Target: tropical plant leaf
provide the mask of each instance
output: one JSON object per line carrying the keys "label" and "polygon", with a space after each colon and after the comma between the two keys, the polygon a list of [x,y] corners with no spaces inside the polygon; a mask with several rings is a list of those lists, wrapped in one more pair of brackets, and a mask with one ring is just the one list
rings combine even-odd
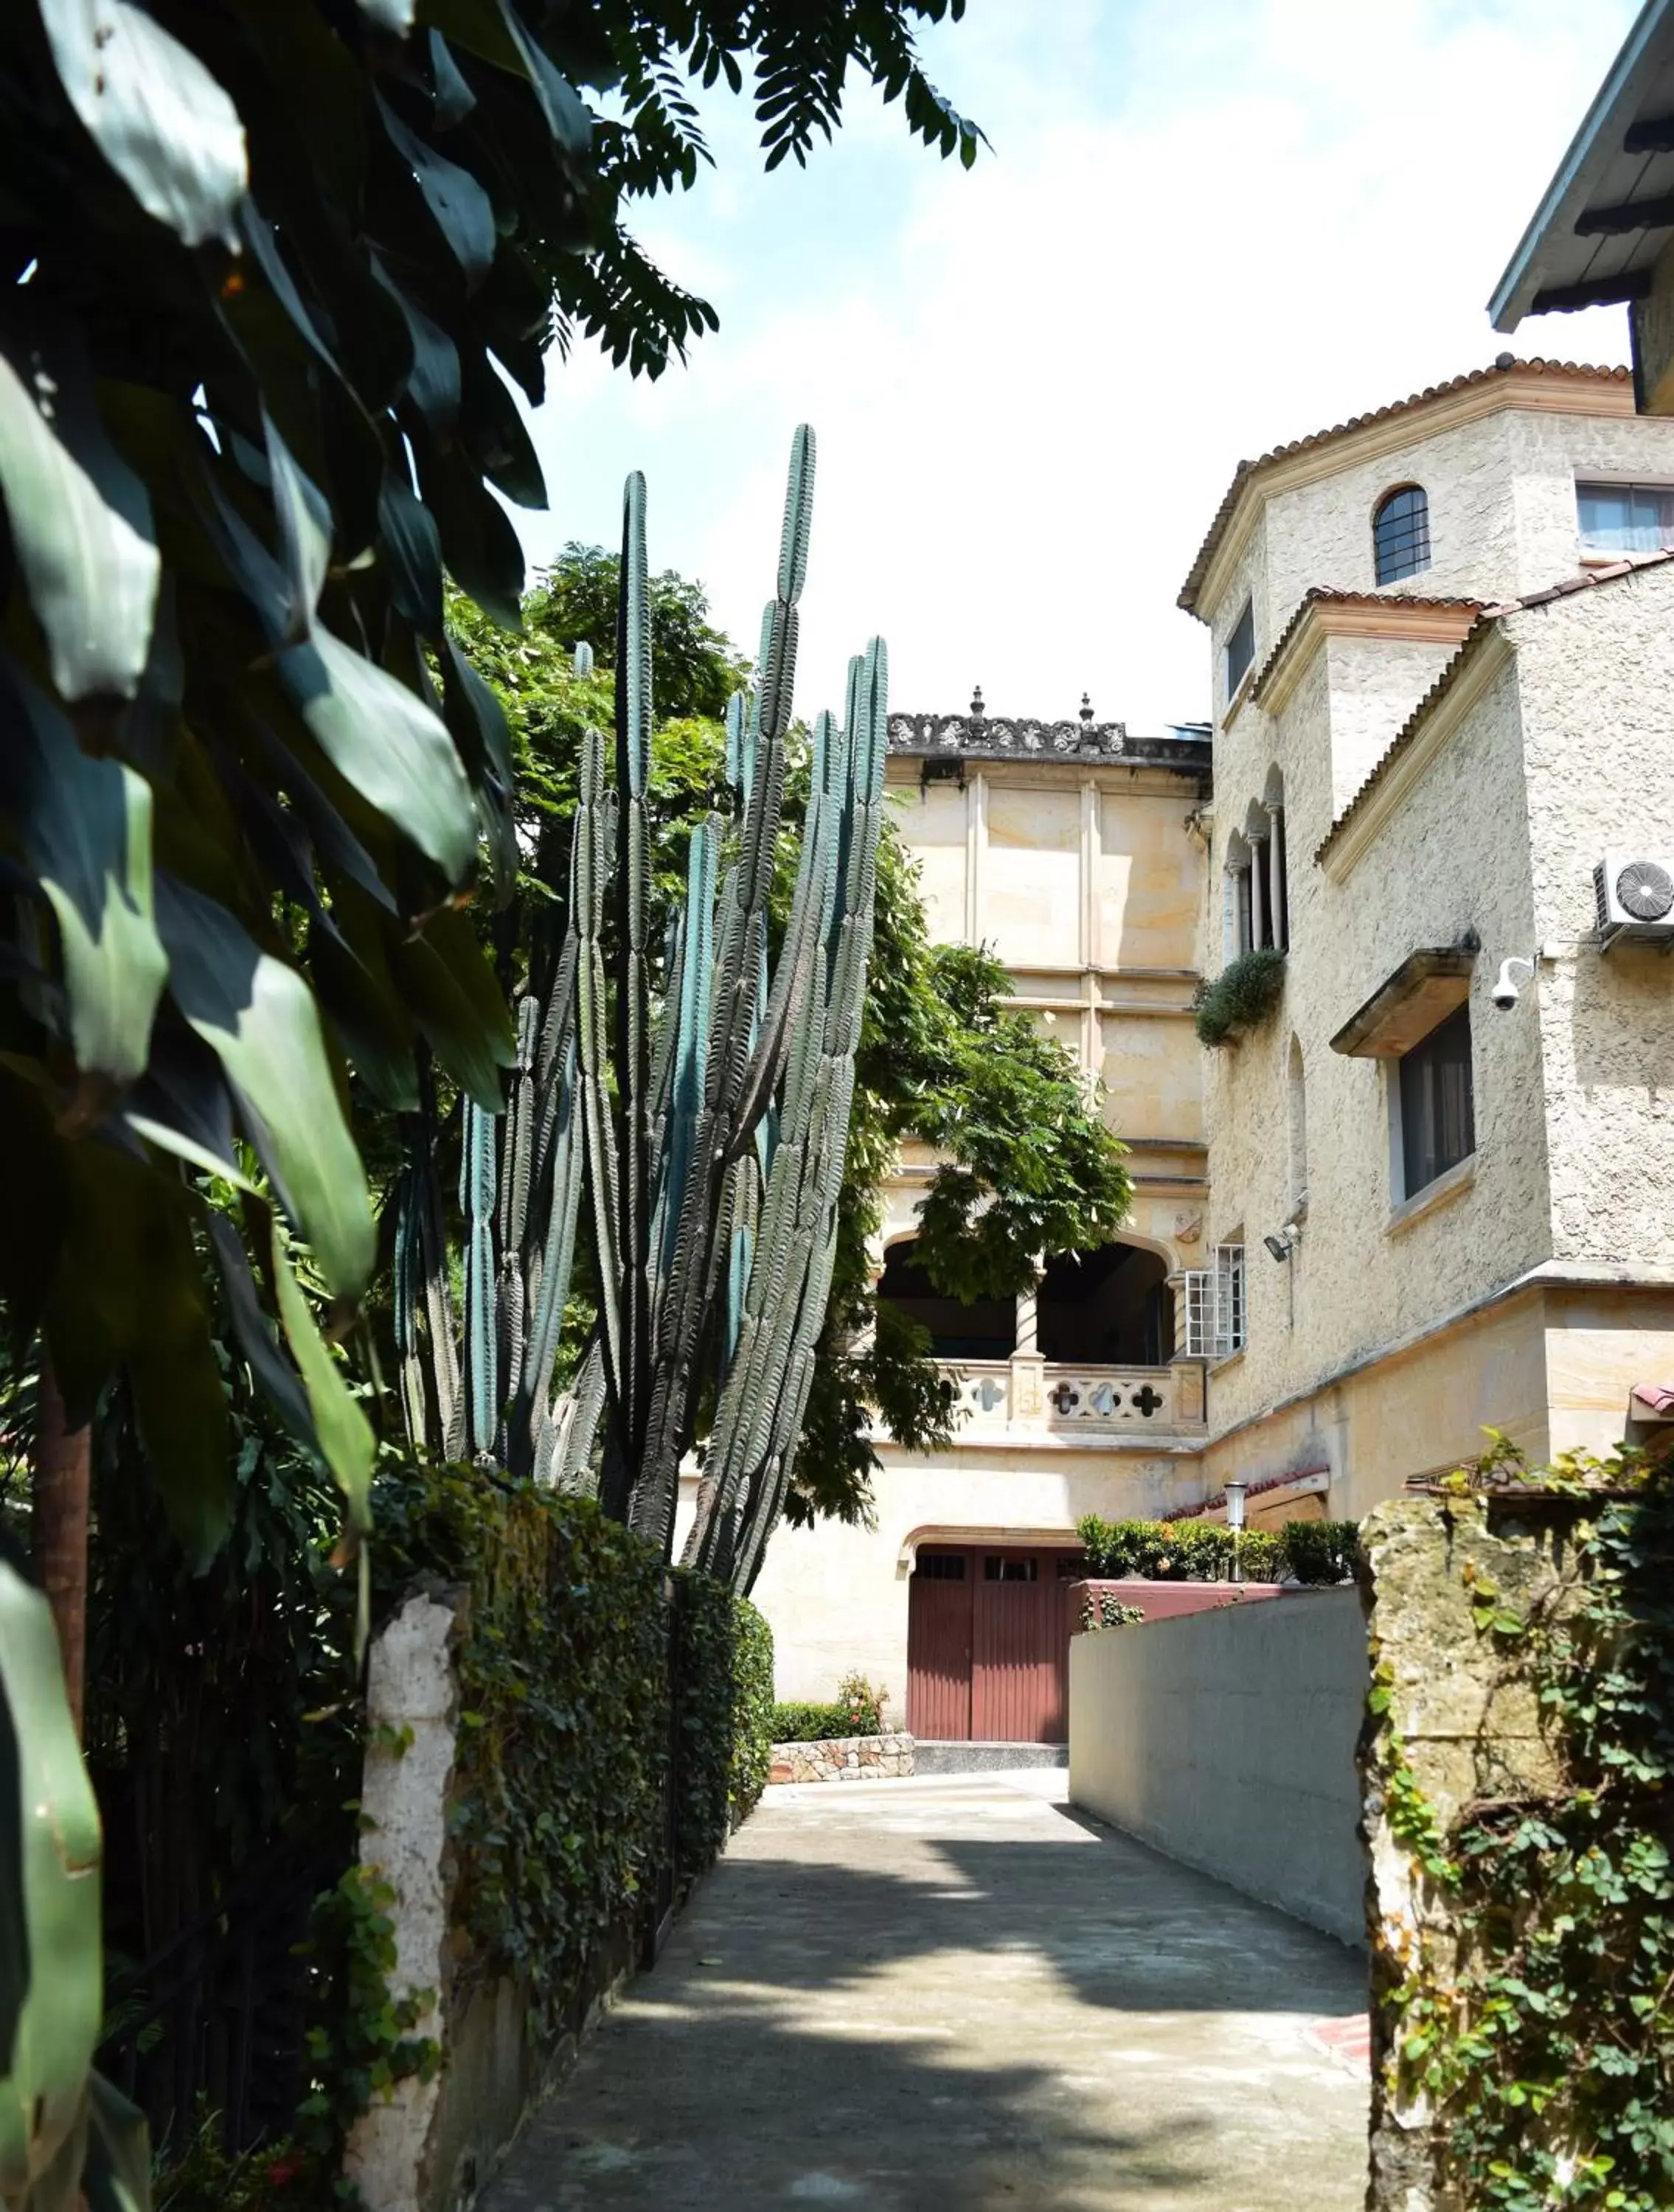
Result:
{"label": "tropical plant leaf", "polygon": [[459,757],[440,717],[404,684],[322,627],[306,641],[280,654],[278,670],[311,733],[344,778],[441,868],[451,884],[466,884],[475,871],[478,854],[475,807]]}
{"label": "tropical plant leaf", "polygon": [[234,104],[203,63],[131,0],[38,0],[59,79],[80,120],[140,205],[192,247],[216,237],[235,248],[234,215],[248,184],[245,132]]}
{"label": "tropical plant leaf", "polygon": [[78,1070],[124,1085],[143,1072],[167,963],[153,916],[152,792],[142,776],[113,758],[84,755],[61,710],[0,654],[0,698],[11,692],[10,741],[0,760],[0,782],[9,783],[22,847],[58,924],[67,1034]]}
{"label": "tropical plant leaf", "polygon": [[356,1297],[370,1273],[375,1255],[375,1234],[361,1161],[348,1127],[326,1052],[316,1003],[304,979],[284,962],[260,949],[231,914],[216,902],[165,876],[160,878],[160,923],[170,959],[169,991],[182,1016],[218,1056],[249,1122],[249,1131],[289,1213],[308,1243],[334,1296]]}
{"label": "tropical plant leaf", "polygon": [[10,533],[47,646],[53,682],[66,702],[102,694],[132,697],[146,665],[161,568],[144,487],[110,443],[94,407],[85,354],[74,331],[47,315],[24,313],[13,301],[0,334],[0,479]]}
{"label": "tropical plant leaf", "polygon": [[485,276],[495,256],[496,234],[493,207],[486,191],[470,172],[436,152],[405,124],[380,94],[374,97],[386,131],[401,163],[411,172],[431,216],[464,272],[468,287],[474,289]]}
{"label": "tropical plant leaf", "polygon": [[0,1990],[0,2197],[11,2203],[51,2167],[82,2118],[84,2089],[100,2026],[102,1997],[99,1816],[68,1705],[57,1629],[46,1600],[0,1554],[0,1733],[10,1739],[0,1750],[0,1883],[8,1893],[0,1920],[26,1930],[25,1979],[17,1979],[18,1960],[5,1957]]}
{"label": "tropical plant leaf", "polygon": [[283,1328],[302,1380],[313,1418],[314,1433],[324,1458],[347,1502],[353,1526],[363,1532],[370,1527],[370,1483],[376,1448],[371,1425],[349,1389],[317,1328],[306,1296],[297,1282],[276,1223],[271,1247],[273,1277]]}

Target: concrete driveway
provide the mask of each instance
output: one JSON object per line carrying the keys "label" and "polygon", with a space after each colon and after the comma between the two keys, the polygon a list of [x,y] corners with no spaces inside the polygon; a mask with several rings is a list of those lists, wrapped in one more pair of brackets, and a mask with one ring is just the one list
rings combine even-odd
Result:
{"label": "concrete driveway", "polygon": [[527,2129],[484,2212],[619,2212],[849,2206],[872,2212],[1352,2212],[1363,2202],[1367,2103],[1363,1962],[1332,1942],[1063,1808],[1060,1772],[774,1789],[678,1925],[655,1972],[636,1982],[588,2045],[561,2094]]}

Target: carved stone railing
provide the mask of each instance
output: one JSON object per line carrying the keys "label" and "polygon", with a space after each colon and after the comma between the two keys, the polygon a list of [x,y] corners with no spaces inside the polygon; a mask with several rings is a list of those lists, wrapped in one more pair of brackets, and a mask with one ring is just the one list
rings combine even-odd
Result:
{"label": "carved stone railing", "polygon": [[887,723],[890,753],[927,757],[1122,759],[1198,770],[1206,766],[1206,739],[1186,735],[1129,736],[1125,722],[1093,720],[1090,711],[1079,717],[1049,721],[1030,717],[989,716],[984,710],[956,714],[893,714]]}
{"label": "carved stone railing", "polygon": [[1203,1431],[1201,1366],[1196,1363],[1146,1367],[1053,1363],[1021,1355],[1014,1360],[946,1362],[957,1386],[959,1435],[977,1438],[1003,1434],[1014,1440],[1029,1437],[1128,1441],[1154,1436],[1195,1436]]}

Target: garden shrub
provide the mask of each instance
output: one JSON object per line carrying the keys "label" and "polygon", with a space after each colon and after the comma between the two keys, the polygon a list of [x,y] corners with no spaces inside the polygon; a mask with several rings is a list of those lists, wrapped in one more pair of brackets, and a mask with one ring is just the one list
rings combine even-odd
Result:
{"label": "garden shrub", "polygon": [[883,1711],[886,1692],[858,1673],[845,1676],[838,1686],[838,1698],[830,1703],[796,1701],[776,1704],[772,1711],[772,1738],[775,1742],[799,1742],[839,1740],[884,1733]]}
{"label": "garden shrub", "polygon": [[1292,1577],[1310,1586],[1335,1584],[1355,1578],[1362,1561],[1358,1523],[1351,1521],[1294,1522],[1285,1524],[1277,1533]]}
{"label": "garden shrub", "polygon": [[683,1880],[693,1879],[711,1865],[730,1835],[753,1808],[765,1786],[771,1742],[773,1650],[770,1629],[759,1611],[717,1579],[684,1570],[675,1577],[674,1632],[678,1640],[675,1675],[680,1694],[675,1737],[679,1747],[677,1794],[677,1871]]}
{"label": "garden shrub", "polygon": [[1245,1582],[1275,1582],[1286,1572],[1281,1534],[1245,1528],[1235,1546],[1234,1533],[1220,1523],[1201,1519],[1161,1522],[1105,1522],[1089,1516],[1077,1524],[1090,1575],[1115,1579],[1134,1577],[1159,1580],[1222,1581],[1233,1579],[1235,1553]]}
{"label": "garden shrub", "polygon": [[1285,965],[1284,951],[1268,947],[1249,951],[1227,963],[1217,977],[1200,986],[1194,1004],[1195,1028],[1199,1042],[1207,1047],[1220,1047],[1233,1041],[1240,1032],[1259,1025],[1272,1012],[1281,994]]}

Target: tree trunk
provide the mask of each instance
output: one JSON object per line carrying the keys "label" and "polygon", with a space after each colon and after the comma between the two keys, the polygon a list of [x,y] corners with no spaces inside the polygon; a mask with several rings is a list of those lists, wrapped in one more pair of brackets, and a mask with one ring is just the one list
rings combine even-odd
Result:
{"label": "tree trunk", "polygon": [[78,1736],[83,1723],[90,1479],[90,1425],[69,1430],[63,1401],[50,1359],[43,1351],[40,1382],[32,1521],[32,1547],[37,1575],[52,1610],[61,1646],[68,1698]]}

